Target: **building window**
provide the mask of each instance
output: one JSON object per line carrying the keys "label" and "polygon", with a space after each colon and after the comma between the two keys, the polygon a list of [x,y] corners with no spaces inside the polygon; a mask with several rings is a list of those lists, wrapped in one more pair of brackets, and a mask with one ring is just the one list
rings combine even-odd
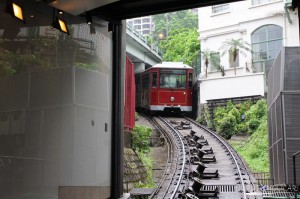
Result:
{"label": "building window", "polygon": [[259,28],[252,33],[252,40],[253,62],[253,66],[254,72],[264,72],[268,73],[269,70],[272,65],[274,60],[277,56],[282,46],[283,35],[283,31],[282,27],[275,25],[267,25]]}
{"label": "building window", "polygon": [[150,24],[143,24],[143,29],[150,29]]}
{"label": "building window", "polygon": [[137,30],[141,30],[141,25],[134,25],[134,28]]}
{"label": "building window", "polygon": [[228,11],[229,11],[229,4],[222,4],[218,5],[212,6],[212,12],[213,14],[222,13]]}
{"label": "building window", "polygon": [[252,0],[252,5],[257,5],[266,3],[274,1],[275,0]]}
{"label": "building window", "polygon": [[209,63],[210,67],[210,71],[212,72],[213,71],[217,71],[219,70],[220,62],[220,53],[218,52],[216,53],[214,53],[210,54],[210,65]]}
{"label": "building window", "polygon": [[134,24],[141,24],[141,19],[134,19]]}
{"label": "building window", "polygon": [[143,23],[149,23],[150,22],[150,18],[143,18],[142,22],[143,20]]}

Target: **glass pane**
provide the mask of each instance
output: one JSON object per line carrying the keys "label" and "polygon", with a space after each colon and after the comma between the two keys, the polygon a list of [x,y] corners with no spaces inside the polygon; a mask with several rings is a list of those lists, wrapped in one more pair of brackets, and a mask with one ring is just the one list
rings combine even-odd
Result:
{"label": "glass pane", "polygon": [[220,4],[222,5],[218,5],[212,6],[212,13],[217,13],[224,12],[228,10],[229,10],[229,4]]}
{"label": "glass pane", "polygon": [[160,88],[185,88],[186,86],[186,71],[184,70],[161,70],[160,77]]}
{"label": "glass pane", "polygon": [[271,40],[278,39],[282,38],[282,28],[279,26],[273,25],[269,25],[268,28],[268,40]]}
{"label": "glass pane", "polygon": [[157,73],[153,73],[152,76],[152,88],[156,88],[157,86]]}
{"label": "glass pane", "polygon": [[269,46],[268,47],[269,51],[269,55],[268,59],[275,59],[277,56],[281,48],[282,44],[282,40],[277,40],[269,42]]}
{"label": "glass pane", "polygon": [[266,26],[265,26],[263,27],[262,27],[255,31],[252,36],[252,42],[256,43],[258,42],[262,42],[267,40],[266,33]]}
{"label": "glass pane", "polygon": [[193,74],[191,73],[189,73],[189,81],[188,79],[189,83],[189,88],[192,88],[193,84]]}
{"label": "glass pane", "polygon": [[220,66],[220,53],[215,53],[210,55],[211,58],[209,62],[210,62],[210,71],[217,71],[218,69],[219,64]]}

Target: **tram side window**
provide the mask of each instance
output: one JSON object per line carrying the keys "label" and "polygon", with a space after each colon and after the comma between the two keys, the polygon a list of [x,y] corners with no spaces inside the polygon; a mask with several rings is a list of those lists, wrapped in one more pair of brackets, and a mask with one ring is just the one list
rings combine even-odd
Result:
{"label": "tram side window", "polygon": [[142,89],[149,89],[149,74],[145,75],[142,77]]}
{"label": "tram side window", "polygon": [[189,88],[192,88],[193,84],[193,74],[191,73],[189,73],[189,79],[188,80],[189,84]]}
{"label": "tram side window", "polygon": [[157,86],[157,73],[153,73],[152,76],[152,88],[156,88]]}

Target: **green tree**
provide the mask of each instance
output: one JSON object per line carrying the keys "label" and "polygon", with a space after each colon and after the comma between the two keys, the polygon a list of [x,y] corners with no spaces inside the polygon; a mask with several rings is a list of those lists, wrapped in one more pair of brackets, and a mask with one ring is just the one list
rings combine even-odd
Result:
{"label": "green tree", "polygon": [[205,72],[206,76],[205,76],[207,79],[208,75],[208,68],[209,64],[216,66],[217,68],[221,67],[220,64],[220,60],[217,52],[209,50],[210,49],[203,49],[205,50],[201,51],[201,57],[204,62],[205,66]]}
{"label": "green tree", "polygon": [[155,25],[155,30],[152,36],[157,41],[167,39],[170,34],[171,31],[178,29],[184,28],[193,29],[198,27],[198,16],[190,11],[191,10],[183,10],[185,11],[180,11],[169,13],[154,15],[153,18]]}
{"label": "green tree", "polygon": [[234,73],[236,76],[236,61],[238,54],[239,53],[240,53],[245,56],[246,56],[246,52],[252,52],[250,44],[249,44],[241,39],[228,39],[223,42],[220,48],[221,52],[222,52],[221,55],[224,56],[224,54],[228,53],[229,55],[229,59],[233,61],[234,63]]}
{"label": "green tree", "polygon": [[165,40],[161,42],[160,47],[165,53],[164,52],[163,59],[165,61],[180,61],[185,63],[189,65],[192,65],[193,60],[198,56],[199,56],[200,48],[200,44],[198,38],[198,33],[196,28],[192,29],[185,28],[182,28],[173,30],[169,33],[169,37]]}

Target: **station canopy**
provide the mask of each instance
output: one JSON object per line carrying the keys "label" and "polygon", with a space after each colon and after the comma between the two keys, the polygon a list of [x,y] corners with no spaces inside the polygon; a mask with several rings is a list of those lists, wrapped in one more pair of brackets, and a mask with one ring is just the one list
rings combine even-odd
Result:
{"label": "station canopy", "polygon": [[104,19],[109,21],[126,19],[131,18],[150,15],[175,11],[194,8],[214,5],[235,2],[241,0],[84,0],[86,1],[78,0],[58,0],[54,1],[50,1],[50,5],[73,15],[78,15],[84,13],[88,11],[92,16],[97,16]]}

